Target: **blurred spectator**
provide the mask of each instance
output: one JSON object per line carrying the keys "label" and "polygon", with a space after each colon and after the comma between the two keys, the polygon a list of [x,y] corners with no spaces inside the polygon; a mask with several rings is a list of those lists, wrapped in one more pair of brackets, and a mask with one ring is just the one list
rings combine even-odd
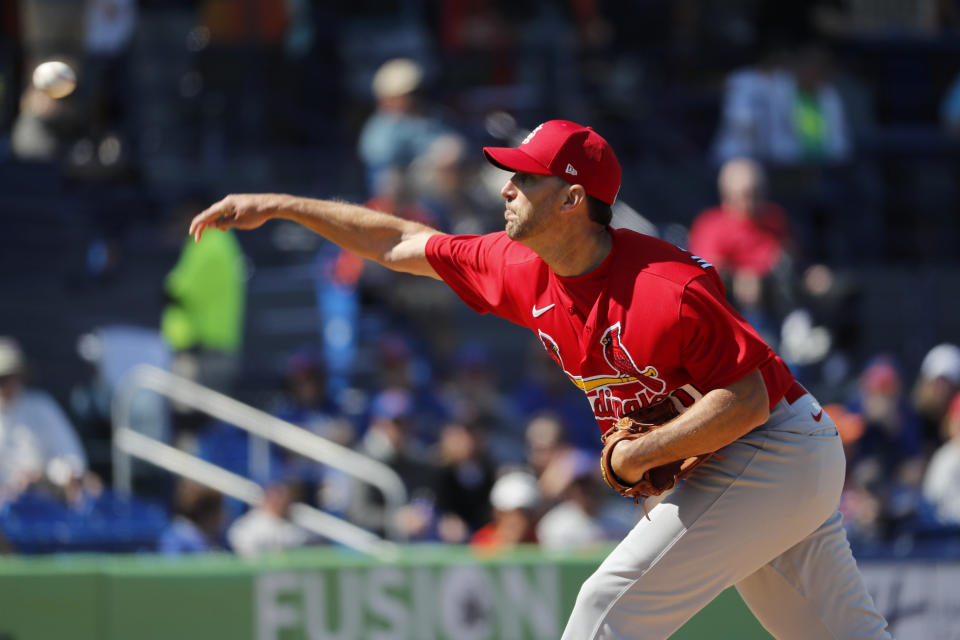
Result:
{"label": "blurred spectator", "polygon": [[912,394],[913,405],[923,422],[923,434],[928,447],[931,451],[942,443],[944,435],[940,429],[951,400],[960,390],[960,348],[951,343],[943,343],[933,347],[924,357]]}
{"label": "blurred spectator", "polygon": [[14,156],[25,161],[52,161],[58,158],[76,127],[78,116],[77,110],[70,99],[54,99],[31,86],[25,88],[21,97],[19,113],[13,125],[11,133],[11,143]]}
{"label": "blurred spectator", "polygon": [[409,339],[400,333],[389,332],[381,335],[376,345],[376,385],[381,388],[389,388],[393,387],[411,390],[421,387],[428,377],[428,364],[418,357]]}
{"label": "blurred spectator", "polygon": [[[564,461],[570,452],[575,449],[568,443],[564,426],[558,416],[544,412],[530,420],[525,428],[525,436],[527,448],[527,459],[545,497],[549,501],[557,499],[564,488],[566,480]],[[557,470],[564,471],[557,474]]]}
{"label": "blurred spectator", "polygon": [[868,489],[853,472],[858,444],[865,430],[864,420],[861,416],[848,410],[845,406],[839,403],[831,403],[823,406],[824,412],[835,422],[844,449],[846,464],[845,480],[838,509],[842,513],[844,526],[851,538],[861,539],[879,536],[878,523],[881,507],[879,498],[871,493]]}
{"label": "blurred spectator", "polygon": [[456,234],[479,234],[493,231],[491,218],[479,214],[494,208],[495,202],[491,196],[492,192],[472,176],[472,166],[465,157],[466,142],[461,136],[451,133],[439,136],[432,141],[429,147],[412,162],[410,168],[411,187],[419,200],[433,214],[439,229]]}
{"label": "blurred spectator", "polygon": [[528,424],[541,414],[550,414],[562,423],[562,437],[578,448],[600,452],[600,433],[590,403],[585,398],[583,392],[573,385],[570,380],[558,367],[540,341],[528,341],[524,355],[522,375],[517,376],[507,391],[509,401],[517,418]]}
{"label": "blurred spectator", "polygon": [[424,107],[421,92],[423,87],[424,73],[420,65],[406,57],[387,60],[375,73],[371,87],[377,104],[376,110],[364,124],[359,140],[359,154],[366,168],[368,189],[373,193],[385,171],[398,170],[403,173],[412,161],[427,150],[435,139],[447,132],[447,128]]}
{"label": "blurred spectator", "polygon": [[850,157],[851,147],[843,102],[832,80],[832,61],[824,49],[811,45],[799,50],[786,59],[768,58],[761,65],[732,72],[727,80],[720,124],[714,144],[714,157],[719,162],[741,156],[783,164],[830,163],[845,161]]}
{"label": "blurred spectator", "polygon": [[[170,351],[157,329],[117,324],[98,327],[77,339],[77,350],[81,358],[90,364],[93,370],[90,379],[71,390],[70,405],[72,413],[79,420],[88,439],[94,435],[104,439],[111,438],[113,397],[134,368],[140,365],[148,365],[165,370],[170,370]],[[130,427],[140,433],[165,442],[170,442],[170,415],[168,399],[158,394],[139,393],[132,396],[130,408]],[[150,465],[151,471],[159,471]]]}
{"label": "blurred spectator", "polygon": [[86,0],[85,17],[85,57],[82,68],[83,82],[77,89],[83,93],[86,102],[87,122],[92,136],[98,139],[112,128],[117,126],[124,117],[124,103],[129,97],[126,63],[129,58],[128,50],[135,31],[138,15],[137,0]]}
{"label": "blurred spectator", "polygon": [[[357,447],[358,451],[388,465],[399,475],[411,497],[411,508],[398,515],[403,521],[394,524],[401,527],[405,536],[415,538],[425,535],[432,526],[432,511],[435,468],[418,439],[418,414],[414,412],[413,396],[406,389],[390,388],[377,395],[372,402],[370,425]],[[339,479],[338,474],[330,473],[333,503],[326,506],[346,512],[347,518],[359,525],[382,534],[386,532],[382,497],[379,491],[353,478]],[[338,490],[346,482],[346,491]]]}
{"label": "blurred spectator", "polygon": [[860,375],[858,395],[847,406],[864,419],[865,430],[860,442],[858,455],[863,458],[880,457],[885,476],[890,478],[899,464],[921,453],[921,435],[917,417],[904,396],[902,378],[891,359],[885,356],[878,356]]}
{"label": "blurred spectator", "polygon": [[763,168],[756,162],[746,158],[736,158],[725,162],[718,175],[718,188],[721,204],[701,213],[693,223],[690,234],[690,251],[714,264],[721,273],[748,271],[762,277],[768,275],[781,263],[790,258],[792,239],[786,212],[777,204],[764,200],[766,184]]}
{"label": "blurred spectator", "polygon": [[246,279],[245,259],[233,231],[208,234],[198,243],[191,238],[186,240],[177,263],[164,282],[164,290],[169,300],[162,313],[161,330],[166,341],[174,352],[173,371],[203,385],[225,393],[230,392],[238,370],[245,311]]}
{"label": "blurred spectator", "polygon": [[222,494],[215,490],[185,479],[178,483],[174,500],[174,518],[160,536],[158,543],[158,552],[166,554],[199,553],[223,549],[221,539],[224,522],[224,506]]}
{"label": "blurred spectator", "polygon": [[452,422],[442,428],[437,446],[438,469],[436,484],[436,503],[438,536],[444,543],[462,543],[490,519],[488,498],[493,484],[493,466],[486,453],[480,425]]}
{"label": "blurred spectator", "polygon": [[489,499],[493,510],[493,519],[474,534],[470,540],[471,545],[492,550],[507,548],[517,544],[537,542],[536,531],[536,524],[542,498],[534,475],[524,471],[510,471],[497,479],[492,488]]}
{"label": "blurred spectator", "polygon": [[343,445],[350,445],[354,438],[354,427],[345,419],[340,416],[340,411],[336,403],[329,395],[324,366],[321,358],[310,349],[301,349],[287,358],[284,370],[284,396],[272,413],[278,417],[323,437]]}
{"label": "blurred spectator", "polygon": [[[285,394],[280,403],[272,412],[277,417],[343,446],[351,446],[356,436],[354,425],[343,416],[337,404],[329,397],[324,365],[319,356],[309,349],[301,349],[286,359],[284,386]],[[307,503],[315,504],[318,493],[321,489],[324,475],[324,467],[312,459],[301,456],[285,448],[271,446],[277,461],[282,467],[281,476],[297,480]]]}
{"label": "blurred spectator", "polygon": [[390,167],[378,173],[375,183],[372,187],[372,197],[365,202],[366,206],[376,210],[394,214],[400,217],[418,222],[422,224],[436,228],[443,226],[433,211],[425,206],[419,199],[411,184],[407,174],[402,168]]}
{"label": "blurred spectator", "polygon": [[960,392],[953,399],[943,420],[943,436],[946,442],[938,448],[932,457],[926,470],[923,482],[923,495],[933,508],[937,520],[945,524],[960,525]]}
{"label": "blurred spectator", "polygon": [[773,159],[788,163],[793,161],[812,162],[838,162],[847,160],[852,152],[843,100],[833,82],[833,62],[826,50],[815,45],[808,45],[797,53],[792,66],[793,83],[787,83],[777,89],[782,93],[783,106],[790,108],[779,115],[788,115],[793,129],[793,140],[778,139]]}
{"label": "blurred spectator", "polygon": [[823,264],[814,264],[805,270],[800,279],[794,308],[784,318],[780,331],[779,353],[798,377],[826,402],[841,402],[848,396],[854,357],[857,353],[862,335],[860,316],[860,284],[850,273],[838,272]]}
{"label": "blurred spectator", "polygon": [[517,423],[508,404],[503,402],[499,381],[499,374],[493,354],[487,345],[471,341],[467,341],[462,343],[453,355],[450,372],[443,391],[444,399],[452,414],[462,419],[473,420],[482,417],[489,420],[494,430],[502,431]]}
{"label": "blurred spectator", "polygon": [[99,480],[88,472],[87,458],[78,434],[55,400],[45,391],[24,387],[25,360],[17,341],[8,337],[0,337],[0,499],[11,499],[32,485],[39,484],[48,486],[67,501],[74,501],[80,498],[85,490],[99,492]]}
{"label": "blurred spectator", "polygon": [[250,510],[232,523],[227,531],[227,538],[231,548],[238,554],[244,556],[254,556],[262,553],[302,547],[316,541],[316,537],[310,532],[289,521],[290,509],[293,500],[290,488],[282,483],[272,483],[265,488],[263,500],[260,505]]}
{"label": "blurred spectator", "polygon": [[[566,468],[566,482],[560,494],[562,501],[546,512],[537,525],[537,537],[542,547],[554,549],[577,548],[606,541],[619,540],[630,528],[633,522],[623,516],[624,510],[605,509],[607,502],[605,498],[609,495],[597,469],[596,456],[590,452],[572,450],[564,456],[563,463]],[[617,503],[624,507],[623,501],[617,499]]]}
{"label": "blurred spectator", "polygon": [[[773,307],[783,307],[792,275],[791,271],[793,240],[786,212],[778,205],[765,200],[765,177],[762,167],[754,161],[746,158],[736,158],[725,162],[719,173],[718,186],[721,202],[719,206],[704,211],[692,223],[689,239],[690,251],[713,264],[730,287],[733,303],[762,334],[771,335],[774,328]],[[775,306],[774,299],[780,299],[780,304]]]}
{"label": "blurred spectator", "polygon": [[[76,71],[81,71],[79,63],[83,49],[85,2],[60,2],[44,0],[19,1],[19,10],[12,15],[19,18],[21,55],[15,57],[22,64],[23,80],[20,84],[23,89],[20,99],[20,109],[10,134],[14,156],[27,161],[48,161],[57,159],[82,126],[83,119],[76,94],[60,99],[53,99],[38,91],[27,81],[37,65],[46,60],[55,58],[66,62]],[[78,74],[81,87],[84,81],[82,74]]]}
{"label": "blurred spectator", "polygon": [[732,71],[726,78],[719,122],[713,145],[712,153],[716,162],[721,163],[737,157],[750,157],[766,160],[772,155],[771,142],[774,127],[772,98],[775,86],[789,82],[788,75],[780,55],[766,54],[756,65]]}
{"label": "blurred spectator", "polygon": [[884,537],[892,534],[896,527],[913,515],[918,505],[924,460],[919,422],[904,394],[901,376],[890,358],[881,356],[866,367],[860,377],[858,394],[847,406],[864,421],[863,434],[854,445],[848,471],[850,482],[853,488],[867,492],[879,502],[879,510],[872,534]]}
{"label": "blurred spectator", "polygon": [[427,351],[410,336],[400,332],[388,331],[377,336],[373,346],[375,353],[369,358],[373,371],[360,377],[367,383],[365,390],[374,395],[385,389],[401,390],[407,393],[412,403],[409,411],[417,416],[417,438],[422,441],[434,440],[440,425],[447,412],[437,393],[433,371],[434,365],[427,356]]}
{"label": "blurred spectator", "polygon": [[266,0],[255,0],[239,3],[228,0],[203,0],[199,2],[201,21],[210,31],[210,40],[220,43],[254,43],[262,45],[275,44],[282,40],[287,26],[288,12],[288,3],[279,3]]}
{"label": "blurred spectator", "polygon": [[840,403],[830,403],[822,406],[824,410],[836,425],[845,453],[846,460],[851,462],[856,454],[856,444],[863,435],[865,428],[864,421],[861,416],[850,411]]}

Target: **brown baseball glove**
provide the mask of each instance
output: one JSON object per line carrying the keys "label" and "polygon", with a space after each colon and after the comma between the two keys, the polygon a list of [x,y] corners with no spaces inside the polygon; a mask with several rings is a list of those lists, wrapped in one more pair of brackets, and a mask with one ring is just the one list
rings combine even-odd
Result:
{"label": "brown baseball glove", "polygon": [[681,480],[687,477],[699,466],[715,454],[709,453],[687,458],[652,468],[646,471],[640,480],[632,485],[624,483],[614,472],[611,465],[612,452],[617,443],[623,440],[632,440],[643,437],[680,414],[670,400],[666,399],[656,404],[640,409],[625,416],[604,433],[601,439],[604,446],[601,455],[601,472],[606,483],[623,496],[633,498],[636,505],[650,497],[659,495],[672,488]]}

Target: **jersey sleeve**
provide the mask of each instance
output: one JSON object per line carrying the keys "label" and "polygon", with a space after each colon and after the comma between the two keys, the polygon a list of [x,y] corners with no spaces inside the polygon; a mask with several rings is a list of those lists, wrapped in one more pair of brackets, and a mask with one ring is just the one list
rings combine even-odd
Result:
{"label": "jersey sleeve", "polygon": [[504,275],[509,238],[502,234],[494,234],[479,236],[437,234],[429,238],[426,247],[426,256],[430,264],[446,284],[472,309],[480,313],[493,313],[520,325],[520,315],[514,311],[515,306],[506,289]]}
{"label": "jersey sleeve", "polygon": [[726,386],[742,378],[774,357],[772,350],[753,329],[726,300],[718,284],[707,276],[701,276],[688,283],[682,293],[678,336],[680,340],[680,356],[682,365],[692,378],[694,386],[703,392]]}

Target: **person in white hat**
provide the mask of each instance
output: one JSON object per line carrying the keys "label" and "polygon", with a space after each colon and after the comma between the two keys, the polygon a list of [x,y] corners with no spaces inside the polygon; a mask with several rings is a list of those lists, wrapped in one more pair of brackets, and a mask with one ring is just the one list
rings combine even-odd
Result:
{"label": "person in white hat", "polygon": [[403,172],[414,159],[426,152],[437,138],[451,132],[438,118],[429,113],[421,98],[424,76],[423,68],[415,61],[405,58],[397,58],[388,61],[379,67],[372,80],[371,89],[376,102],[376,110],[365,123],[359,137],[358,152],[366,168],[368,188],[372,194],[376,194],[390,172]]}
{"label": "person in white hat", "polygon": [[471,544],[475,546],[494,548],[536,542],[535,525],[542,499],[536,477],[527,471],[515,470],[506,473],[496,480],[491,490],[490,501],[493,511],[493,520],[477,531],[471,538]]}
{"label": "person in white hat", "polygon": [[926,444],[931,449],[936,448],[945,440],[941,428],[951,400],[960,390],[960,347],[950,343],[941,343],[930,349],[922,361],[920,371],[914,386],[912,399],[916,410],[923,422],[923,432]]}

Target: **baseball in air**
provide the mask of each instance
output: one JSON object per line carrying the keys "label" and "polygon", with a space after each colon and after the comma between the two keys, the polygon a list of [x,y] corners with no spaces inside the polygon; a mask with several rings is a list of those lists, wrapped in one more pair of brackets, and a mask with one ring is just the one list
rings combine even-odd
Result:
{"label": "baseball in air", "polygon": [[35,68],[32,77],[34,87],[52,98],[62,98],[72,93],[76,86],[76,75],[73,69],[63,61],[51,60],[42,63]]}

